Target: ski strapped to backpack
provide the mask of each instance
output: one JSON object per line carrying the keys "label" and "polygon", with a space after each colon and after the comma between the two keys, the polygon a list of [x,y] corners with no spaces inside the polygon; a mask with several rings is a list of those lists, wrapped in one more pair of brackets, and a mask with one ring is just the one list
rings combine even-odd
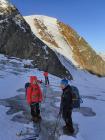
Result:
{"label": "ski strapped to backpack", "polygon": [[80,108],[80,104],[84,102],[83,101],[81,97],[80,96],[78,88],[72,85],[71,84],[72,92],[72,102],[73,108]]}

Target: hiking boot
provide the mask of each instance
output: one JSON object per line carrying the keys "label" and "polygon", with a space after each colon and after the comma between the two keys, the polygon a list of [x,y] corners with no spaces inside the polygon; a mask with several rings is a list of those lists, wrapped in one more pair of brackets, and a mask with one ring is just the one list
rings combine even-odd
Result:
{"label": "hiking boot", "polygon": [[39,120],[42,120],[42,117],[40,116],[38,116]]}
{"label": "hiking boot", "polygon": [[74,128],[71,126],[67,126],[67,130],[72,134],[74,134]]}
{"label": "hiking boot", "polygon": [[64,127],[63,125],[63,130],[66,132],[72,134],[70,135],[74,134],[74,128],[69,125],[65,125]]}
{"label": "hiking boot", "polygon": [[32,118],[33,122],[38,122],[39,121],[38,117],[34,117]]}
{"label": "hiking boot", "polygon": [[42,118],[39,114],[38,119],[40,122],[42,119]]}

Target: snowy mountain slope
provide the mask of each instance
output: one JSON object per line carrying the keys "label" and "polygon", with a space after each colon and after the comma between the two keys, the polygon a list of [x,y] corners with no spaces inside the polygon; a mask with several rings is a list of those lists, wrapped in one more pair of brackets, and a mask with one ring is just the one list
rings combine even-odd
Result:
{"label": "snowy mountain slope", "polygon": [[[24,68],[24,64],[25,64],[29,65],[28,64],[32,65],[31,60],[20,59],[13,57],[9,57],[9,58],[5,56],[0,54],[0,83],[3,83],[1,84],[0,85],[0,89],[1,87],[2,91],[0,95],[0,99],[8,98],[9,97],[16,96],[18,93],[18,91],[15,91],[19,89],[17,88],[24,88],[24,84],[29,80],[29,76],[34,75],[36,74],[39,79],[44,81],[43,72],[44,71],[40,71],[36,68],[37,69]],[[52,80],[54,77],[54,79],[58,79],[60,80],[59,78],[49,74]],[[18,81],[21,81],[19,82],[18,83],[17,85],[17,80]],[[8,90],[9,92],[9,93],[7,92]]]}
{"label": "snowy mountain slope", "polygon": [[64,56],[73,63],[73,64],[78,65],[74,59],[72,57],[72,47],[71,49],[61,33],[59,31],[57,24],[57,19],[45,16],[40,16],[34,15],[36,16],[28,16],[24,17],[27,22],[30,26],[34,34],[39,38],[46,44],[54,50],[56,50],[56,51]]}
{"label": "snowy mountain slope", "polygon": [[[5,54],[9,56],[13,56],[15,57],[29,59],[33,60],[33,67],[37,68],[41,70],[48,70],[50,74],[51,73],[54,74],[60,77],[66,77],[70,78],[70,74],[66,68],[62,65],[54,51],[53,51],[39,39],[34,35],[33,34],[29,26],[24,19],[17,8],[5,0],[0,0],[0,53]],[[53,63],[52,61],[53,59]]]}
{"label": "snowy mountain slope", "polygon": [[61,22],[54,18],[48,17],[46,16],[34,15],[32,16],[28,16],[24,17],[27,22],[30,26],[34,34],[39,38],[53,50],[56,52],[60,53],[62,55],[67,59],[74,65],[83,69],[85,69],[94,74],[96,74],[100,76],[105,76],[105,63],[101,57],[97,54],[96,53],[84,39],[75,32],[72,28],[65,24]]}
{"label": "snowy mountain slope", "polygon": [[[79,130],[76,138],[63,135],[62,134],[61,128],[59,130],[61,135],[60,140],[105,140],[105,131],[104,133],[105,123],[104,119],[105,117],[105,108],[104,110],[105,102],[105,88],[104,84],[105,82],[105,78],[100,78],[85,71],[80,70],[75,68],[76,67],[72,65],[81,66],[74,58],[73,45],[70,45],[69,39],[67,40],[68,31],[71,32],[69,29],[65,32],[60,33],[58,29],[55,25],[56,19],[49,18],[47,17],[45,18],[47,26],[46,26],[41,22],[41,27],[37,24],[37,28],[33,26],[33,30],[39,30],[41,35],[40,39],[43,37],[45,43],[49,45],[50,49],[35,36],[33,36],[29,27],[15,7],[10,4],[4,0],[0,0],[2,2],[2,6],[0,7],[0,52],[8,54],[15,57],[0,55],[0,117],[0,140],[21,140],[23,137],[17,137],[15,134],[25,128],[27,122],[30,128],[30,120],[31,120],[29,107],[27,106],[25,98],[25,92],[24,85],[29,79],[30,75],[36,75],[39,79],[44,81],[43,72],[37,69],[29,68],[24,68],[24,65],[32,65],[37,63],[37,67],[42,68],[47,63],[42,59],[47,57],[50,64],[49,71],[54,74],[58,76],[66,73],[66,68],[72,75],[74,80],[69,83],[78,87],[81,95],[82,95],[84,102],[81,106],[81,110],[73,112],[73,120],[75,128]],[[53,132],[53,127],[55,123],[59,109],[60,100],[61,92],[59,85],[61,79],[53,75],[49,74],[50,84],[50,88],[47,89],[46,92],[47,97],[41,105],[41,111],[43,119],[42,132],[44,129],[44,133],[41,134],[42,138],[41,140],[50,140],[47,137],[49,130]],[[62,31],[67,28],[63,24],[62,30]],[[61,127],[62,127],[64,123],[61,119]],[[62,43],[65,47],[61,49]],[[49,26],[49,31],[47,30],[46,27]],[[51,49],[58,53],[55,54]],[[83,54],[88,57],[88,51],[87,54]],[[80,52],[83,51],[84,53],[84,47]],[[60,22],[58,26],[62,26]],[[40,29],[44,27],[44,31]],[[75,37],[74,33],[71,36]],[[80,38],[79,39],[80,41],[84,41]],[[16,56],[23,59],[16,58]],[[97,57],[97,64],[98,62],[98,55]],[[61,65],[64,64],[65,68]],[[43,17],[41,17],[41,21],[42,21]],[[76,56],[78,56],[76,51]],[[47,56],[45,55],[50,54]],[[39,18],[39,16],[36,17]],[[67,49],[64,48],[67,47]],[[35,52],[35,54],[32,53]],[[43,91],[43,85],[42,88]]]}
{"label": "snowy mountain slope", "polygon": [[[25,119],[27,119],[26,114],[21,116],[22,112],[21,107],[20,109],[20,104],[22,104],[22,109],[25,104],[24,98],[19,98],[22,96],[24,97],[24,84],[29,80],[29,76],[32,75],[37,75],[38,79],[43,80],[44,80],[43,73],[43,72],[36,69],[32,69],[24,68],[24,64],[30,63],[29,59],[28,61],[27,61],[15,58],[8,58],[2,55],[0,55],[0,90],[1,88],[0,97],[0,110],[1,114],[0,125],[0,140],[6,140],[6,139],[10,140],[14,137],[14,140],[21,140],[21,137],[17,137],[16,134],[19,130],[25,129]],[[72,69],[68,66],[70,69],[74,78],[74,79],[70,84],[78,87],[83,98],[84,103],[81,106],[81,107],[80,111],[77,111],[73,113],[73,120],[74,124],[78,124],[79,130],[78,134],[77,134],[76,138],[74,138],[66,136],[62,136],[61,135],[60,140],[72,140],[70,139],[77,140],[104,140],[105,138],[104,128],[105,124],[104,120],[105,116],[105,112],[104,108],[105,102],[105,98],[104,94],[105,92],[105,88],[104,84],[105,82],[105,78],[99,78],[88,73],[80,70]],[[50,103],[49,108],[44,106],[46,105],[42,103],[42,114],[43,119],[51,121],[47,124],[47,130],[48,128],[48,124],[50,127],[50,124],[56,121],[56,116],[59,111],[60,94],[61,90],[60,91],[59,84],[61,79],[52,75],[49,75],[50,80],[50,84],[52,88],[48,95],[52,97],[47,99],[49,104],[50,102],[53,107],[50,108]],[[9,111],[11,106],[10,105],[14,106],[13,110]],[[17,109],[17,113],[16,111],[14,112],[15,107]],[[18,118],[14,120],[16,121],[12,121],[13,118]],[[8,106],[8,108],[2,107],[4,106]],[[3,102],[3,98],[5,100],[4,104]],[[46,131],[46,136],[48,132],[49,131]],[[6,104],[8,105],[5,105],[5,102],[8,102]],[[30,126],[32,124],[28,124],[30,128]],[[46,102],[47,104],[47,100],[46,98]],[[47,114],[46,116],[46,112],[47,110]],[[6,114],[10,114],[9,116]],[[40,140],[44,140],[46,139],[42,139]],[[65,64],[67,65],[66,61]],[[10,111],[7,113],[5,112]],[[24,118],[21,117],[24,116]],[[63,123],[60,124],[63,125]],[[17,102],[18,104],[15,103]],[[55,108],[54,106],[55,103]],[[29,115],[29,110],[28,113]],[[46,126],[45,124],[44,127]]]}
{"label": "snowy mountain slope", "polygon": [[102,58],[105,62],[105,53],[99,53],[99,54]]}

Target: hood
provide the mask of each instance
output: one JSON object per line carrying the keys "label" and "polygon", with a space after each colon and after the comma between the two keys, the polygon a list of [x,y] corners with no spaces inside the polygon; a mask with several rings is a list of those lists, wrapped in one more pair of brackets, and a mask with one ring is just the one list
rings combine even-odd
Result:
{"label": "hood", "polygon": [[37,81],[37,77],[35,76],[30,76],[30,82],[32,85],[34,81]]}

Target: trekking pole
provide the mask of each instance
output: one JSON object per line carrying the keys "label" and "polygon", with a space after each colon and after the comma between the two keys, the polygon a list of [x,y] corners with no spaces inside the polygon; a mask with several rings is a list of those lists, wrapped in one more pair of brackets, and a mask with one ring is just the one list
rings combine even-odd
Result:
{"label": "trekking pole", "polygon": [[56,131],[60,121],[61,117],[61,116],[62,115],[58,114],[55,126],[54,130],[52,134],[55,136]]}
{"label": "trekking pole", "polygon": [[46,96],[47,88],[47,87],[44,82],[42,82],[43,94],[44,99],[43,97],[44,101],[45,102],[47,95]]}

